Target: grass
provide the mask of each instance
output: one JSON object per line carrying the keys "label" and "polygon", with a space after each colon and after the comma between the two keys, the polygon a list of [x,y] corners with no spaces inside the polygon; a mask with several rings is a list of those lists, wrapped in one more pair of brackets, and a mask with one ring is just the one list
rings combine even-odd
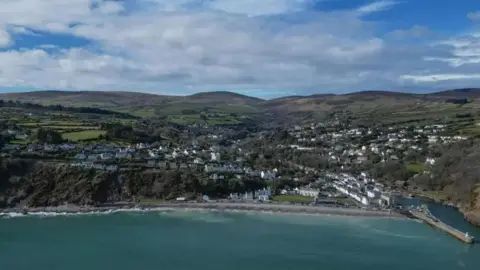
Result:
{"label": "grass", "polygon": [[425,166],[424,164],[414,163],[410,163],[406,165],[408,171],[414,173],[420,173],[424,171],[425,171]]}
{"label": "grass", "polygon": [[199,114],[192,115],[194,114],[191,115],[174,115],[170,116],[170,122],[181,125],[198,124],[202,124],[206,123],[209,125],[226,125],[237,124],[241,122],[234,117],[227,115],[223,116],[207,117],[206,121],[202,120]]}
{"label": "grass", "polygon": [[97,139],[102,135],[106,135],[106,131],[102,130],[84,130],[86,131],[71,132],[62,134],[63,139],[65,139],[71,141],[79,141]]}
{"label": "grass", "polygon": [[26,145],[30,143],[30,141],[28,140],[11,140],[10,139],[9,144]]}
{"label": "grass", "polygon": [[444,201],[448,200],[448,197],[444,192],[440,191],[417,191],[413,194],[420,196],[432,199],[435,201]]}
{"label": "grass", "polygon": [[274,201],[283,202],[289,202],[308,203],[313,202],[313,198],[311,197],[299,195],[276,195],[278,196],[274,196],[272,200]]}
{"label": "grass", "polygon": [[123,113],[128,113],[134,116],[145,118],[149,118],[155,116],[155,108],[153,107],[121,107],[123,108],[114,109],[115,111]]}
{"label": "grass", "polygon": [[62,126],[70,126],[68,127],[75,126],[84,126],[85,124],[84,122],[68,121],[49,121],[45,122],[30,122],[20,123],[20,126],[29,127],[38,127],[43,126],[47,127]]}
{"label": "grass", "polygon": [[98,127],[96,126],[43,126],[41,127],[48,128],[56,130],[67,130],[71,129],[78,130],[91,130],[98,129]]}

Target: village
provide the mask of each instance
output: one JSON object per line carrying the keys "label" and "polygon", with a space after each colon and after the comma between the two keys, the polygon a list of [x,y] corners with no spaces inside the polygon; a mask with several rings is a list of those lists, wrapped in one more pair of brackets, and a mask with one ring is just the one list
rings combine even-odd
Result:
{"label": "village", "polygon": [[[377,179],[366,169],[372,164],[406,160],[410,156],[415,156],[415,161],[407,161],[408,169],[415,172],[414,177],[428,173],[428,168],[435,164],[436,156],[430,154],[429,149],[436,145],[447,144],[467,139],[467,137],[455,135],[451,136],[443,135],[446,129],[445,125],[432,124],[414,127],[410,126],[370,127],[354,127],[335,120],[325,122],[291,126],[286,128],[286,137],[274,142],[263,140],[270,134],[279,133],[270,129],[249,136],[242,140],[230,140],[228,146],[218,144],[218,139],[223,137],[221,128],[217,128],[217,132],[204,137],[211,142],[200,146],[195,137],[187,143],[173,145],[159,142],[141,143],[119,146],[65,142],[58,144],[24,144],[6,143],[1,150],[1,155],[29,159],[37,159],[87,170],[93,169],[114,172],[136,169],[146,170],[177,171],[206,174],[211,181],[227,181],[231,179],[255,178],[266,183],[264,188],[243,193],[231,193],[227,199],[234,201],[244,200],[251,201],[268,201],[276,196],[292,203],[336,203],[340,202],[358,207],[372,207],[385,208],[393,205],[397,188],[402,186],[406,179],[397,179],[396,186],[382,184],[382,179]],[[275,155],[265,164],[252,161],[252,153],[260,153],[264,150],[253,147],[251,143],[259,140],[265,144],[261,148],[274,150]],[[3,136],[10,137],[13,141],[23,139],[27,136],[23,129],[16,127],[3,131]],[[307,153],[308,158],[300,158]]]}

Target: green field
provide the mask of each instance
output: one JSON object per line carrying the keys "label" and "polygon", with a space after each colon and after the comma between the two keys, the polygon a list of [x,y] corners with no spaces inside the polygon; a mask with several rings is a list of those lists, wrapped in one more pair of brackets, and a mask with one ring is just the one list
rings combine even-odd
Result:
{"label": "green field", "polygon": [[304,203],[308,203],[313,202],[313,198],[311,197],[299,195],[276,195],[278,196],[274,196],[272,200],[274,201],[283,202],[291,202]]}
{"label": "green field", "polygon": [[105,135],[107,131],[101,130],[84,130],[86,131],[72,132],[62,134],[63,139],[76,142],[77,141],[90,140],[94,139],[98,139],[101,135]]}
{"label": "green field", "polygon": [[87,125],[83,122],[73,121],[48,121],[44,122],[27,122],[18,124],[21,126],[28,127],[43,127],[64,126],[70,126],[68,127],[75,126],[82,126]]}
{"label": "green field", "polygon": [[426,168],[425,164],[414,163],[410,163],[406,165],[408,171],[414,173],[420,173],[426,170],[425,166]]}
{"label": "green field", "polygon": [[44,128],[48,128],[56,130],[94,130],[99,128],[96,126],[41,126]]}
{"label": "green field", "polygon": [[193,114],[189,115],[171,115],[169,119],[169,121],[175,124],[183,125],[198,124],[219,125],[228,125],[237,124],[241,122],[234,117],[229,115],[221,116],[207,117],[205,121],[201,118],[200,114]]}
{"label": "green field", "polygon": [[28,140],[11,140],[10,139],[9,144],[26,145],[30,143],[30,141]]}

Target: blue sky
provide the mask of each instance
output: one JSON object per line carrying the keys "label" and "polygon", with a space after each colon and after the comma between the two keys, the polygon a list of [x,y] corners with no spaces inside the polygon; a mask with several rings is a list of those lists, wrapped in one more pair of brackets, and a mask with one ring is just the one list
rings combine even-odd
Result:
{"label": "blue sky", "polygon": [[247,0],[50,0],[2,0],[0,11],[0,92],[52,89],[63,90],[117,90],[181,95],[204,91],[226,90],[267,98],[289,95],[306,95],[320,93],[342,93],[365,90],[382,90],[422,92],[465,87],[480,87],[480,2],[475,0]]}

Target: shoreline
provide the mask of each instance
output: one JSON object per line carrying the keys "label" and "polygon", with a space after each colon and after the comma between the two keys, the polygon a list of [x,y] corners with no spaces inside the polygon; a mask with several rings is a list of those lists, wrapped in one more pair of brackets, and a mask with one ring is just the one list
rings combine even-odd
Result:
{"label": "shoreline", "polygon": [[121,203],[99,206],[81,206],[69,205],[54,207],[17,208],[3,209],[0,210],[0,217],[35,216],[81,215],[82,214],[105,214],[121,212],[137,212],[172,211],[176,210],[197,211],[212,211],[235,212],[249,212],[279,214],[292,214],[323,215],[351,216],[368,217],[380,217],[407,218],[396,211],[373,210],[339,207],[317,206],[294,205],[259,203],[227,203],[223,202],[207,203],[201,203],[183,202],[181,203],[155,203],[147,204]]}

